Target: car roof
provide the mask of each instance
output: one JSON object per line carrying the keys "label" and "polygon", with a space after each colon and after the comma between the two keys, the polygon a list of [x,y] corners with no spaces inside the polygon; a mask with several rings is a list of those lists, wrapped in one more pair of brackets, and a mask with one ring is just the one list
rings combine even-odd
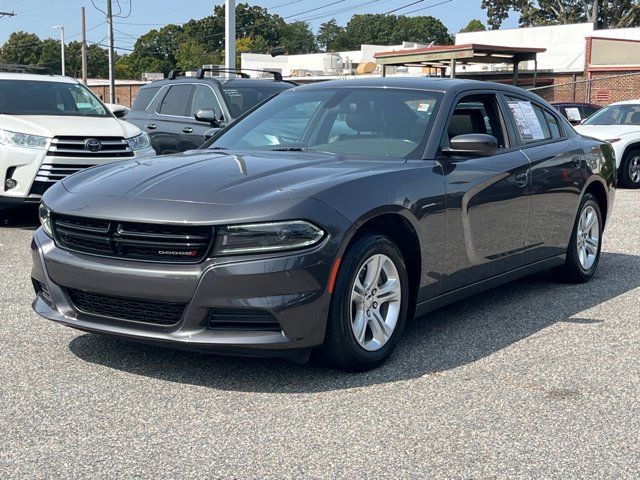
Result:
{"label": "car roof", "polygon": [[172,79],[168,79],[158,80],[144,86],[141,88],[155,87],[179,83],[198,83],[207,82],[220,84],[223,86],[243,86],[247,87],[258,86],[263,86],[266,84],[273,85],[277,88],[279,85],[283,88],[289,88],[294,85],[292,82],[284,81],[279,81],[268,78],[263,79],[251,78],[246,78],[206,77],[202,78],[192,77],[183,77],[185,76]]}
{"label": "car roof", "polygon": [[532,97],[532,94],[521,88],[494,82],[488,82],[473,80],[469,80],[429,77],[374,77],[376,78],[350,79],[342,79],[303,85],[294,88],[294,90],[303,89],[316,89],[340,87],[380,87],[403,88],[444,92],[456,91],[462,92],[466,90],[483,89],[495,90]]}
{"label": "car roof", "polygon": [[70,77],[57,75],[38,74],[20,73],[0,73],[0,80],[13,80],[34,81],[53,82],[68,83],[72,83],[76,84],[79,82],[75,79]]}
{"label": "car roof", "polygon": [[640,104],[640,99],[633,99],[635,100],[630,100],[615,102],[610,104],[609,106],[616,105],[636,105]]}
{"label": "car roof", "polygon": [[551,102],[551,105],[556,106],[583,106],[600,107],[599,105],[591,103],[583,102]]}

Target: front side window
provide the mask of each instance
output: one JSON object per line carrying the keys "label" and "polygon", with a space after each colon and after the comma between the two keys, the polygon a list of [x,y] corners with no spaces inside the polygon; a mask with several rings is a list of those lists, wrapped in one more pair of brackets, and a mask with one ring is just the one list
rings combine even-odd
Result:
{"label": "front side window", "polygon": [[147,87],[145,88],[141,88],[131,108],[132,111],[136,112],[140,111],[144,111],[148,108],[150,103],[158,92],[161,87]]}
{"label": "front side window", "polygon": [[161,102],[158,113],[166,115],[179,116],[188,116],[188,108],[190,104],[191,95],[193,90],[193,85],[172,85],[169,90]]}
{"label": "front side window", "polygon": [[393,157],[398,158],[421,158],[431,130],[432,121],[442,95],[436,92],[399,89],[365,88],[318,88],[316,89],[284,92],[268,102],[217,137],[211,147],[231,149],[284,150],[303,150],[322,151],[340,154]]}
{"label": "front side window", "polygon": [[506,136],[503,128],[496,96],[483,94],[465,97],[460,101],[456,105],[449,123],[447,130],[448,139],[450,140],[456,136],[468,134],[486,134],[495,137],[498,143],[498,148],[507,148]]}
{"label": "front side window", "polygon": [[611,105],[600,110],[586,120],[583,124],[586,125],[640,125],[640,105],[632,104],[626,104],[624,105]]}
{"label": "front side window", "polygon": [[217,118],[220,118],[221,114],[221,109],[219,104],[212,89],[205,85],[197,85],[194,92],[190,109],[190,116],[194,116],[199,110],[213,110],[215,113]]}
{"label": "front side window", "polygon": [[76,83],[20,80],[0,80],[0,114],[19,115],[77,116],[98,117],[110,117],[111,115],[94,94],[84,86]]}

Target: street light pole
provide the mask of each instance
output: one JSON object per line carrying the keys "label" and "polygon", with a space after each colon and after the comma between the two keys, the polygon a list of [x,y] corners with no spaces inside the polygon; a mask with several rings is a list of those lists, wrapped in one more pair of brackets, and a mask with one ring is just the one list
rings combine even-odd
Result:
{"label": "street light pole", "polygon": [[60,30],[61,34],[61,72],[62,76],[65,76],[65,39],[64,26],[62,25],[58,25],[51,28]]}
{"label": "street light pole", "polygon": [[235,0],[225,0],[225,68],[236,68],[236,63],[235,44],[236,38],[236,4]]}

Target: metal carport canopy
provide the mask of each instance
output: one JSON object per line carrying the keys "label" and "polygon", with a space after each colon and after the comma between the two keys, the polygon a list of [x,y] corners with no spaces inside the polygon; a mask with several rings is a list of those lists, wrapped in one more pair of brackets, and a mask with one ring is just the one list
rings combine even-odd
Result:
{"label": "metal carport canopy", "polygon": [[383,77],[386,73],[386,66],[426,66],[443,69],[450,68],[450,76],[454,79],[456,71],[456,64],[474,64],[509,63],[513,64],[513,83],[517,83],[518,71],[518,64],[523,61],[533,60],[535,64],[534,76],[537,71],[537,53],[546,52],[546,48],[534,48],[488,45],[480,44],[465,44],[461,45],[436,46],[424,48],[402,50],[374,53],[375,62],[383,67]]}

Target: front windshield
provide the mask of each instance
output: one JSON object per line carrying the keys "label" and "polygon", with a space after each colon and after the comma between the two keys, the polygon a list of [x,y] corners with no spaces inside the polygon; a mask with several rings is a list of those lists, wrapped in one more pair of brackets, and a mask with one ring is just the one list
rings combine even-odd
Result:
{"label": "front windshield", "polygon": [[112,116],[96,97],[87,88],[82,85],[74,83],[24,80],[0,80],[0,114],[21,115],[83,116],[94,117],[107,117]]}
{"label": "front windshield", "polygon": [[428,91],[384,88],[339,88],[287,90],[271,100],[240,121],[232,125],[213,141],[209,148],[288,151],[305,150],[329,152],[339,154],[394,157],[399,158],[421,158],[431,128],[432,120],[442,94]]}
{"label": "front windshield", "polygon": [[586,120],[583,124],[588,125],[640,125],[640,104],[627,104],[623,105],[614,105],[603,108]]}

